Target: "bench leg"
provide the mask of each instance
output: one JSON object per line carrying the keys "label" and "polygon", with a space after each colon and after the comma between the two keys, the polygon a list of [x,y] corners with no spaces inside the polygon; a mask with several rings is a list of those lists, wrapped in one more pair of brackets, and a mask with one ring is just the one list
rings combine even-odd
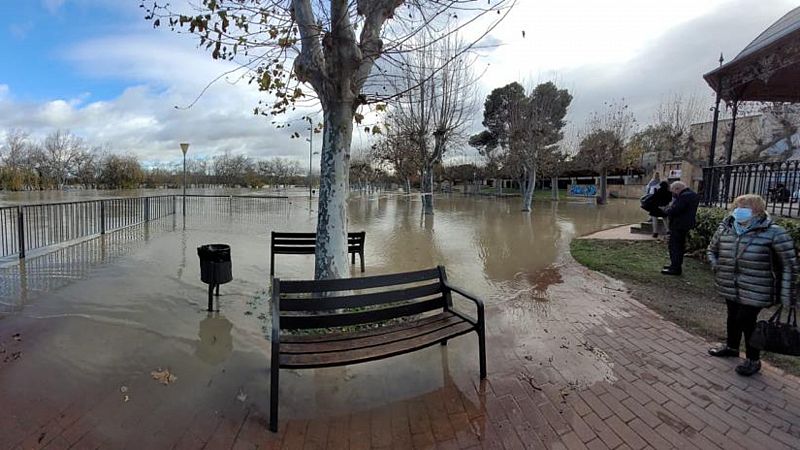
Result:
{"label": "bench leg", "polygon": [[360,253],[361,270],[362,274],[365,270],[364,255],[363,253]]}
{"label": "bench leg", "polygon": [[447,346],[448,340],[445,339],[445,340],[440,341],[440,345],[445,346]]}
{"label": "bench leg", "polygon": [[355,265],[356,261],[356,253],[352,253],[351,256],[351,265]]}
{"label": "bench leg", "polygon": [[270,417],[269,428],[273,433],[278,431],[278,410],[279,380],[279,367],[277,359],[273,359],[271,362],[271,373],[270,396]]}
{"label": "bench leg", "polygon": [[480,374],[480,378],[485,379],[487,375],[486,364],[485,341],[485,332],[482,330],[478,332],[479,346],[479,352]]}
{"label": "bench leg", "polygon": [[220,295],[220,286],[219,284],[215,286],[217,287],[216,288],[215,295],[218,296]]}

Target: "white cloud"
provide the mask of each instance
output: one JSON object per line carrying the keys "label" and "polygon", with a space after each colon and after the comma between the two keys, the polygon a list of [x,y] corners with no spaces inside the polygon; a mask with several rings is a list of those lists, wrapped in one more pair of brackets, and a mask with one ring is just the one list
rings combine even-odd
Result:
{"label": "white cloud", "polygon": [[[545,79],[552,75],[576,95],[569,118],[579,125],[590,111],[599,108],[604,100],[625,97],[642,122],[648,120],[659,101],[670,92],[696,92],[711,95],[701,78],[703,73],[713,68],[720,49],[729,59],[774,20],[794,6],[787,1],[761,2],[757,0],[676,0],[669,2],[622,0],[563,0],[558,2],[520,1],[515,11],[489,38],[503,45],[487,53],[481,64],[492,63],[481,79],[486,92],[512,81]],[[113,151],[137,153],[145,161],[172,161],[180,159],[178,142],[191,141],[191,155],[208,157],[228,149],[255,157],[284,156],[307,162],[306,123],[296,120],[304,113],[298,110],[287,118],[292,128],[276,129],[269,118],[253,116],[252,110],[263,96],[245,82],[234,84],[235,75],[212,85],[195,106],[185,111],[174,106],[190,104],[209,82],[235,65],[214,60],[189,37],[151,28],[141,22],[123,32],[87,40],[60,50],[83,76],[124,82],[128,87],[114,98],[95,100],[91,94],[36,103],[15,99],[13,86],[0,85],[0,129],[24,128],[40,137],[55,128],[69,128],[95,145],[108,144]],[[369,139],[357,132],[352,148],[369,145]],[[291,140],[288,136],[298,128],[304,138]],[[58,9],[64,0],[45,3]],[[314,137],[315,149],[320,148],[320,135]]]}
{"label": "white cloud", "polygon": [[42,5],[52,14],[57,13],[61,7],[62,7],[66,0],[42,0]]}

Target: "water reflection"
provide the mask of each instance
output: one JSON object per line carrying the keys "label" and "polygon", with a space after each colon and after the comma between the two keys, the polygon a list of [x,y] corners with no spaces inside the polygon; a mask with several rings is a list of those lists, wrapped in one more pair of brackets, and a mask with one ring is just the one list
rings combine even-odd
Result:
{"label": "water reflection", "polygon": [[38,254],[32,254],[25,259],[7,258],[4,266],[0,268],[0,313],[8,313],[21,309],[32,294],[58,290],[76,281],[88,278],[94,268],[101,264],[108,263],[145,245],[153,235],[171,231],[173,227],[171,219],[163,219],[132,227]]}
{"label": "water reflection", "polygon": [[231,332],[233,324],[218,312],[209,313],[199,324],[199,336],[200,340],[197,345],[195,352],[195,356],[207,363],[213,365],[217,365],[228,359],[233,350],[233,340]]}

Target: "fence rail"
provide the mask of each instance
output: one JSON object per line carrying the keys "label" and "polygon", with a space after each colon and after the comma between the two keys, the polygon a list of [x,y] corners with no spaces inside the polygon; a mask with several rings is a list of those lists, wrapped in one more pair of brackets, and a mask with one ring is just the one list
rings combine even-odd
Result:
{"label": "fence rail", "polygon": [[113,232],[180,213],[183,214],[182,205],[186,205],[185,215],[210,217],[224,215],[244,214],[257,215],[270,212],[286,211],[289,197],[269,196],[245,196],[187,195],[184,202],[181,196],[175,195],[136,197],[13,206],[0,208],[0,258],[16,255],[23,259],[28,251],[46,248],[60,244]]}
{"label": "fence rail", "polygon": [[735,198],[744,194],[757,194],[763,197],[767,203],[767,209],[771,214],[788,217],[800,217],[800,161],[790,161],[778,163],[759,163],[716,166],[704,169],[704,184],[703,195],[704,203],[708,206],[729,207]]}

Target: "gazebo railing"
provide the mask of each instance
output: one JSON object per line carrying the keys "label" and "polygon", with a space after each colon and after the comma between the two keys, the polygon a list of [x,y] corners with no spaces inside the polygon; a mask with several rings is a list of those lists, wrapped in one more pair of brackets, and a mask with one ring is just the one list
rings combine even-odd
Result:
{"label": "gazebo railing", "polygon": [[767,211],[774,215],[788,217],[800,217],[800,161],[789,161],[787,162],[738,164],[716,166],[704,169],[703,201],[706,206],[728,208],[736,197],[746,194],[757,194],[763,197],[767,203]]}

